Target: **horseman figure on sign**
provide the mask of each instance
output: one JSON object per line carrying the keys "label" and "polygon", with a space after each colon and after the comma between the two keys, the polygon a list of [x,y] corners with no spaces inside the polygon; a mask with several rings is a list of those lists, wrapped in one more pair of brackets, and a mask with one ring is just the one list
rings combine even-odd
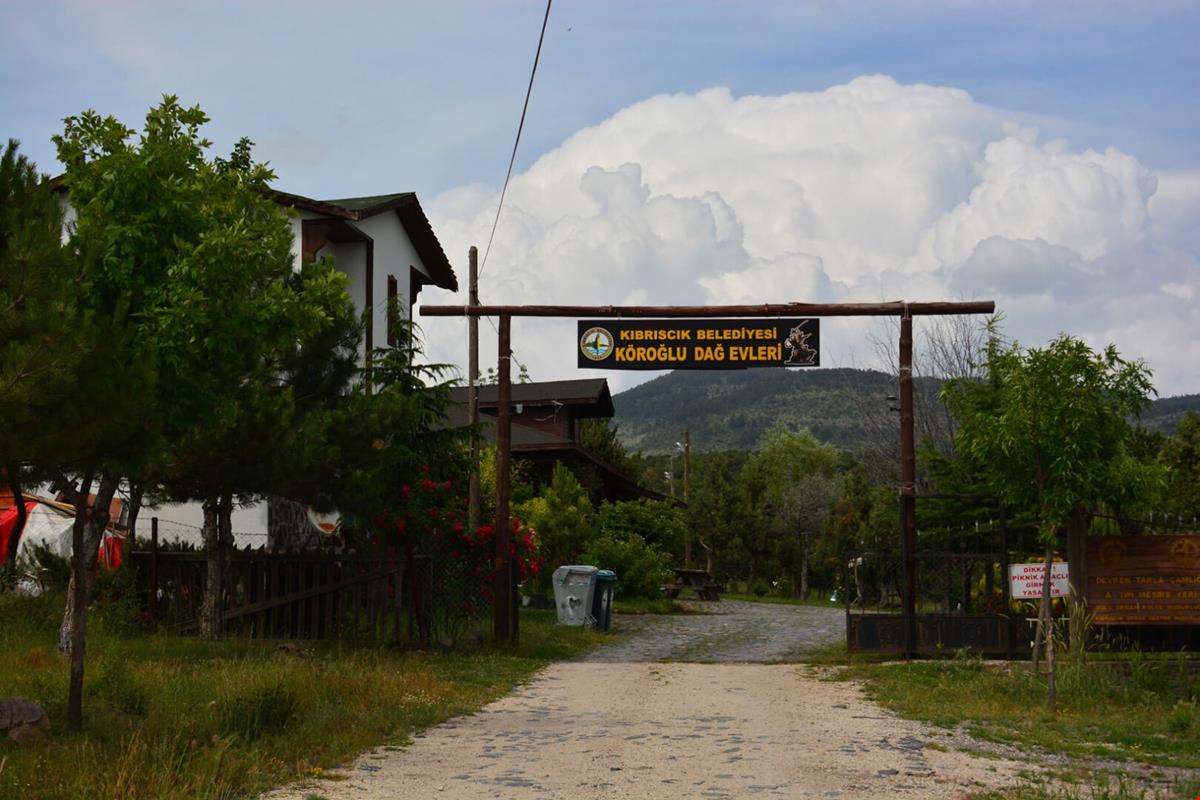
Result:
{"label": "horseman figure on sign", "polygon": [[802,330],[807,321],[802,321],[797,326],[793,327],[784,343],[784,347],[790,351],[784,366],[810,366],[814,364],[818,352],[807,344],[813,333]]}

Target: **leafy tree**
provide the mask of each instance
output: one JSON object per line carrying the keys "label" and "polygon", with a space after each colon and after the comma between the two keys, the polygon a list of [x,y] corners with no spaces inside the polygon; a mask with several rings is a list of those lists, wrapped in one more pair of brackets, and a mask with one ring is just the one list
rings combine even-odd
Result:
{"label": "leafy tree", "polygon": [[790,567],[801,595],[807,597],[809,590],[809,563],[815,543],[840,491],[836,473],[838,458],[836,450],[820,443],[806,429],[796,433],[780,425],[769,430],[746,465],[747,478],[758,488],[758,499],[763,509],[773,522],[774,532],[782,537],[779,550],[782,564]]}
{"label": "leafy tree", "polygon": [[291,230],[278,208],[262,194],[271,172],[249,162],[248,142],[240,143],[228,161],[205,156],[210,144],[199,132],[208,119],[198,107],[184,108],[170,95],[149,112],[140,135],[115,119],[90,111],[67,119],[63,134],[55,137],[59,159],[66,167],[64,183],[76,215],[68,245],[81,266],[76,295],[80,314],[98,334],[76,387],[76,396],[88,399],[67,421],[78,445],[58,461],[59,483],[76,509],[73,575],[74,590],[60,640],[73,656],[68,716],[75,728],[82,722],[83,651],[90,575],[111,499],[122,479],[161,475],[179,466],[170,460],[181,451],[172,446],[200,431],[231,431],[237,426],[242,398],[229,385],[254,373],[262,361],[262,341],[271,342],[276,325],[287,328],[295,307],[293,293],[281,280],[291,271]]}
{"label": "leafy tree", "polygon": [[1194,522],[1200,514],[1200,414],[1189,412],[1179,423],[1175,435],[1166,440],[1162,448],[1161,459],[1168,471],[1166,498],[1166,511],[1180,519]]}
{"label": "leafy tree", "polygon": [[1049,623],[1049,577],[1054,547],[1059,535],[1091,509],[1124,494],[1130,473],[1124,445],[1129,433],[1128,418],[1148,406],[1152,389],[1147,368],[1142,363],[1123,360],[1112,345],[1099,354],[1077,339],[1063,334],[1043,348],[1022,349],[1018,344],[1005,345],[994,336],[988,348],[988,378],[984,381],[955,380],[946,386],[945,396],[960,426],[955,439],[956,449],[974,459],[991,493],[1012,507],[1029,508],[1046,549],[1046,581],[1042,601],[1047,651],[1051,666],[1048,701],[1053,709],[1056,700],[1052,627]]}
{"label": "leafy tree", "polygon": [[597,418],[583,420],[580,435],[580,444],[588,451],[626,477],[636,482],[644,470],[644,461],[639,454],[630,454],[626,448],[620,441],[618,434],[618,425],[608,418]]}
{"label": "leafy tree", "polygon": [[705,553],[705,570],[716,577],[728,578],[751,569],[747,551],[742,542],[742,536],[753,529],[755,520],[749,493],[741,478],[746,457],[744,453],[730,452],[692,454],[690,500],[686,512],[686,521],[690,531]]}
{"label": "leafy tree", "polygon": [[594,525],[600,535],[619,532],[635,533],[642,537],[648,544],[677,559],[681,557],[686,524],[685,514],[682,508],[670,503],[643,498],[635,501],[602,504],[595,517]]}
{"label": "leafy tree", "polygon": [[559,566],[577,563],[592,536],[594,509],[586,491],[569,468],[558,462],[553,471],[550,485],[545,488],[540,496],[525,503],[517,510],[537,532],[540,549],[546,560],[546,569],[542,574],[538,589],[543,590],[549,585],[549,574]]}
{"label": "leafy tree", "polygon": [[[215,638],[222,632],[225,566],[232,543],[231,515],[235,503],[252,503],[271,493],[293,497],[313,473],[314,442],[299,440],[294,433],[300,429],[311,436],[314,428],[301,417],[321,413],[342,397],[355,370],[336,367],[354,363],[361,326],[346,288],[347,278],[328,263],[306,265],[294,273],[289,259],[263,271],[264,282],[241,292],[236,301],[229,302],[230,319],[263,319],[272,321],[246,349],[255,357],[219,363],[227,396],[234,401],[234,411],[218,424],[204,424],[172,440],[166,488],[174,496],[202,501],[205,509],[206,587],[200,622],[201,634]],[[265,282],[274,272],[274,282]]]}
{"label": "leafy tree", "polygon": [[620,596],[652,599],[659,596],[661,586],[670,578],[670,555],[650,543],[635,531],[615,528],[604,530],[589,542],[580,560],[615,572],[617,577],[616,592]]}
{"label": "leafy tree", "polygon": [[442,379],[449,369],[446,365],[426,363],[412,323],[393,317],[396,346],[375,349],[355,389],[319,420],[311,439],[322,443],[320,456],[314,459],[312,471],[323,486],[313,486],[309,500],[337,508],[363,522],[358,527],[366,529],[376,518],[391,516],[415,484],[428,477],[433,464],[440,479],[455,482],[465,478],[467,467],[465,441],[468,431],[443,426],[453,383]]}
{"label": "leafy tree", "polygon": [[[76,262],[62,244],[62,214],[56,195],[36,167],[18,152],[18,143],[10,139],[0,156],[0,420],[4,421],[0,459],[0,478],[19,502],[24,487],[45,477],[34,472],[37,465],[52,457],[53,450],[65,446],[64,438],[46,424],[62,411],[62,400],[67,397],[87,348],[86,321],[79,319],[72,286]],[[9,540],[9,553],[0,555],[0,560],[13,565],[25,520],[24,503],[18,502],[18,525]]]}
{"label": "leafy tree", "polygon": [[[318,348],[332,328],[357,330],[357,320],[344,278],[327,263],[294,271],[289,220],[265,192],[273,173],[251,159],[249,140],[240,140],[229,159],[206,160],[198,154],[206,147],[196,131],[183,129],[174,145],[193,156],[175,175],[179,188],[171,199],[180,207],[170,221],[190,233],[191,242],[171,241],[169,246],[135,253],[139,260],[161,259],[186,265],[189,297],[164,312],[193,326],[203,324],[203,334],[187,354],[192,370],[200,375],[208,412],[164,421],[163,459],[149,459],[130,477],[135,495],[149,485],[152,497],[199,500],[204,504],[207,565],[201,632],[211,637],[220,634],[225,561],[232,542],[230,519],[235,500],[249,503],[274,487],[285,463],[300,470],[292,451],[282,457],[297,410],[289,379],[312,380],[288,370],[299,363],[312,367],[316,356],[329,363],[335,354]],[[112,209],[105,220],[114,225],[153,212],[150,208],[133,204]],[[164,230],[158,244],[169,241]]]}

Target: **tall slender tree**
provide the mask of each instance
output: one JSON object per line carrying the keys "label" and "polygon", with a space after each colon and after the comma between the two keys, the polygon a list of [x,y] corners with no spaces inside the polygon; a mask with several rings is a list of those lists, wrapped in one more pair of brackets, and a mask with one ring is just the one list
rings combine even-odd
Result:
{"label": "tall slender tree", "polygon": [[73,728],[81,725],[88,583],[112,498],[123,479],[161,475],[169,468],[174,443],[198,430],[227,431],[236,426],[241,398],[229,391],[229,382],[250,374],[261,361],[263,344],[292,317],[293,294],[283,281],[291,272],[291,231],[286,219],[262,191],[272,174],[265,166],[250,163],[248,143],[242,142],[227,161],[207,157],[210,144],[199,132],[209,118],[197,107],[186,108],[169,95],[149,112],[140,135],[115,119],[89,111],[67,119],[64,132],[55,138],[60,161],[66,166],[63,182],[75,213],[68,246],[80,265],[76,303],[97,343],[78,372],[79,401],[59,422],[74,435],[73,448],[56,463],[62,489],[75,508],[72,594],[59,642],[72,656],[68,719]]}
{"label": "tall slender tree", "polygon": [[774,532],[787,537],[795,546],[779,550],[793,570],[796,586],[802,597],[808,595],[810,562],[815,543],[838,495],[836,472],[839,458],[835,449],[820,443],[806,430],[795,432],[778,425],[766,433],[758,449],[747,462],[746,469],[749,480],[761,487],[759,498],[763,509],[772,521]]}
{"label": "tall slender tree", "polygon": [[1123,360],[1113,345],[1098,353],[1076,338],[1063,334],[1043,348],[1024,349],[993,336],[988,349],[987,380],[952,381],[943,392],[960,426],[955,439],[956,448],[977,464],[991,493],[1011,507],[1030,509],[1045,547],[1046,578],[1043,589],[1041,615],[1049,667],[1048,702],[1052,710],[1057,706],[1053,627],[1049,617],[1051,568],[1056,542],[1090,510],[1126,493],[1125,485],[1132,473],[1124,447],[1129,431],[1129,418],[1148,406],[1153,390],[1145,364]]}
{"label": "tall slender tree", "polygon": [[54,419],[87,347],[84,325],[78,325],[72,279],[76,264],[62,244],[62,213],[56,196],[46,180],[18,150],[18,143],[10,139],[0,155],[0,429],[0,477],[17,502],[18,524],[1,559],[14,564],[25,519],[25,507],[21,499],[24,487],[40,481],[36,469],[62,441],[48,422]]}

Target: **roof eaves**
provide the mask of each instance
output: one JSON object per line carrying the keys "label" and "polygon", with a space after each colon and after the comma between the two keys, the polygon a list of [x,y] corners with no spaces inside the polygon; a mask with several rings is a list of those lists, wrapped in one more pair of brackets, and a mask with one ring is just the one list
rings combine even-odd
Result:
{"label": "roof eaves", "polygon": [[401,197],[396,204],[395,209],[400,222],[426,268],[429,273],[431,284],[450,291],[458,291],[458,281],[452,267],[415,194],[408,194]]}
{"label": "roof eaves", "polygon": [[357,220],[361,218],[358,212],[326,202],[269,188],[268,192],[274,200],[282,205],[290,206],[299,209],[348,220]]}

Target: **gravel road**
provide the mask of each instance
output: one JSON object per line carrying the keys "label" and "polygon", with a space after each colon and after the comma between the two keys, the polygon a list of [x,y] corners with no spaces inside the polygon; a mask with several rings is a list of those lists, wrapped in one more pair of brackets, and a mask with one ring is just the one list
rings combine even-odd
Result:
{"label": "gravel road", "polygon": [[961,752],[926,747],[936,733],[918,723],[901,720],[866,700],[855,684],[823,680],[808,666],[784,663],[843,635],[840,610],[725,601],[708,607],[714,615],[616,617],[614,641],[579,661],[553,664],[529,683],[477,713],[427,730],[406,748],[370,751],[340,771],[345,779],[303,784],[268,795],[271,800],[400,800],[504,798],[514,800],[626,798],[877,798],[881,797],[956,798],[974,789],[1012,784],[1023,764],[1002,758],[976,758]]}

